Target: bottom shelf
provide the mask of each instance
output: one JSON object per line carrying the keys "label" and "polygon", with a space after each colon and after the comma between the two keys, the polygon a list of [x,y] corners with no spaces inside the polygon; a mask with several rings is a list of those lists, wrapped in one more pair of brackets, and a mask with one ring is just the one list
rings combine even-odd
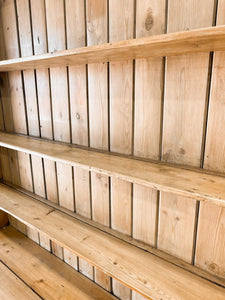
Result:
{"label": "bottom shelf", "polygon": [[63,262],[52,254],[42,248],[10,226],[8,226],[0,230],[0,255],[2,263],[0,263],[0,280],[1,284],[0,295],[0,299],[18,299],[22,300],[37,299],[49,299],[53,300],[60,299],[81,299],[85,300],[98,299],[116,299],[114,296],[104,290]]}
{"label": "bottom shelf", "polygon": [[149,299],[208,299],[225,299],[225,289],[196,275],[189,272],[139,248],[125,242],[91,226],[73,218],[55,209],[32,198],[1,184],[0,185],[0,208],[26,224],[34,228],[43,233],[52,240],[106,273]]}

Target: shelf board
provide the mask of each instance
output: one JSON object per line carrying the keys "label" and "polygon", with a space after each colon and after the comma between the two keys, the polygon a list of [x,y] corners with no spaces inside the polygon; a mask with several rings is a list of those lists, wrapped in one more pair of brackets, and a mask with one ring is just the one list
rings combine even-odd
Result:
{"label": "shelf board", "polygon": [[184,54],[225,50],[225,26],[219,26],[215,27],[212,27],[181,32],[171,33],[116,42],[80,48],[66,50],[28,57],[19,58],[0,61],[0,72],[44,68],[67,66],[73,65],[117,61],[142,58],[151,57],[158,57],[180,55]]}
{"label": "shelf board", "polygon": [[166,192],[170,192],[196,200],[203,201],[225,207],[225,177],[195,169],[192,170],[161,163],[147,162],[131,158],[122,157],[106,153],[83,149],[69,145],[60,144],[55,142],[32,138],[25,136],[21,136],[0,132],[0,146],[20,151],[67,164],[80,167],[87,170],[107,175],[162,191]]}
{"label": "shelf board", "polygon": [[206,280],[143,250],[129,244],[104,232],[75,219],[40,202],[8,187],[0,183],[0,208],[18,219],[24,223],[36,229],[44,234],[52,240],[106,273],[149,299],[212,299],[212,297],[218,299],[224,299],[224,288],[218,286]]}
{"label": "shelf board", "polygon": [[[1,261],[21,279],[26,283],[26,288],[30,287],[41,297],[29,297],[25,293],[25,288],[24,290],[24,297],[21,298],[14,289],[11,282],[7,285],[2,283],[6,283],[5,273],[2,273],[0,295],[4,293],[4,287],[7,296],[7,292],[11,292],[12,296],[8,298],[4,297],[0,299],[28,299],[43,299],[47,300],[58,299],[73,299],[92,300],[90,299],[101,300],[110,299],[117,300],[114,296],[104,290],[66,264],[50,253],[10,226],[0,229],[0,253]],[[6,290],[9,286],[10,291]]]}

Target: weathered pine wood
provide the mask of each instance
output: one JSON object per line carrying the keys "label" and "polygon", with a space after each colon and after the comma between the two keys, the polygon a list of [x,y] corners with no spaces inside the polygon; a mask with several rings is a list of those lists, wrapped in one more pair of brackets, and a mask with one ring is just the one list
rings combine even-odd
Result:
{"label": "weathered pine wood", "polygon": [[[23,77],[20,71],[16,72],[11,72],[8,77],[9,82],[4,78],[5,83],[11,92],[4,93],[4,98],[9,102],[9,96],[11,99],[11,105],[12,117],[7,120],[12,123],[11,124],[9,129],[19,133],[28,133],[27,121],[25,105],[25,101],[23,93]],[[19,47],[19,45],[16,10],[16,1],[9,0],[7,1],[1,2],[1,12],[2,26],[4,38],[5,54],[6,58],[18,58],[21,54]],[[18,153],[14,151],[8,151],[9,165],[11,172],[11,180],[15,185],[20,185],[30,191],[33,191],[33,186],[30,161],[30,156],[27,154]],[[10,223],[14,223],[14,226],[26,234],[28,229],[12,218],[9,218]]]}
{"label": "weathered pine wood", "polygon": [[[163,58],[149,58],[147,59],[140,59],[135,61],[135,106],[134,113],[134,155],[157,160],[160,159],[161,119],[163,88]],[[157,191],[134,184],[133,191],[133,237],[152,245],[156,245],[157,213]],[[164,33],[165,29],[166,4],[164,0],[159,1],[145,0],[137,1],[136,12],[136,38]]]}
{"label": "weathered pine wood", "polygon": [[[110,105],[109,109],[110,127],[110,150],[121,153],[132,154],[132,127],[133,91],[133,64],[132,60],[128,61],[127,60],[120,62],[111,62],[109,65],[109,91]],[[111,178],[110,192],[111,200],[111,227],[120,232],[131,235],[132,231],[131,215],[132,193],[132,185],[128,182],[126,182],[117,178]],[[113,1],[109,0],[109,42],[112,43],[121,40],[125,40],[133,38],[134,28],[134,1],[129,1],[125,0],[119,1]],[[112,289],[114,294],[118,297],[124,300],[129,300],[131,296],[131,291],[126,287],[122,286],[120,282],[114,279],[112,281]]]}
{"label": "weathered pine wood", "polygon": [[[215,52],[213,58],[212,77],[208,120],[206,141],[204,161],[204,168],[218,171],[225,172],[224,163],[224,149],[225,145],[224,140],[224,115],[225,111],[224,107],[225,91],[225,52]],[[225,278],[225,253],[224,249],[225,239],[224,231],[225,221],[225,212],[224,208],[220,208],[213,205],[205,204],[201,203],[200,206],[199,216],[197,245],[195,261],[196,265],[210,272],[223,278]],[[218,4],[217,25],[225,24],[225,1],[219,0]]]}
{"label": "weathered pine wood", "polygon": [[[88,84],[89,106],[89,123],[90,145],[91,147],[100,149],[107,150],[109,146],[108,141],[108,130],[109,132],[108,123],[108,67],[107,63],[100,63],[96,64],[88,64]],[[86,1],[87,41],[87,46],[107,43],[108,39],[108,21],[107,19],[108,5],[106,0],[89,0]],[[91,171],[92,219],[95,221],[106,226],[110,226],[109,180],[108,176],[98,174]],[[106,274],[95,268],[94,271],[95,282],[99,284],[109,291],[111,290],[111,285],[110,278]]]}
{"label": "weathered pine wood", "polygon": [[40,68],[50,68],[63,66],[67,65],[84,64],[112,61],[118,61],[130,59],[137,59],[147,57],[158,57],[179,55],[191,53],[215,51],[223,51],[225,48],[224,42],[225,32],[225,26],[220,26],[218,27],[210,27],[189,31],[177,32],[169,34],[124,41],[95,46],[91,46],[87,48],[81,48],[56,52],[56,49],[49,50],[51,53],[20,59],[5,61],[0,62],[0,72],[20,70],[26,70]]}
{"label": "weathered pine wood", "polygon": [[37,293],[43,299],[90,299],[115,299],[115,297],[111,295],[93,283],[42,248],[31,241],[23,235],[16,231],[10,227],[0,230],[1,257],[2,261]]}
{"label": "weathered pine wood", "polygon": [[[39,137],[40,135],[37,101],[35,75],[33,70],[27,70],[23,72],[24,88],[25,101],[27,114],[28,135]],[[29,8],[29,0],[17,0],[16,3],[18,21],[19,41],[21,53],[21,56],[24,57],[33,55],[33,51],[31,31],[30,17]],[[33,181],[33,186],[35,193],[41,196],[45,197],[44,184],[44,177],[42,165],[42,158],[31,155],[31,162]],[[27,234],[30,238],[38,243],[39,241],[39,237],[38,232],[28,227],[27,230]]]}
{"label": "weathered pine wood", "polygon": [[[212,299],[212,297],[218,299],[225,299],[224,293],[224,289],[199,277],[142,250],[130,245],[123,241],[113,237],[86,224],[70,217],[61,212],[55,210],[44,204],[11,189],[1,184],[0,191],[0,208],[15,216],[23,222],[32,226],[44,233],[53,240],[56,241],[73,253],[83,258],[90,263],[105,271],[106,273],[150,299],[168,299],[172,298],[185,299]],[[33,251],[28,251],[27,256],[24,255],[24,261],[29,262],[28,256]],[[26,276],[30,278],[35,273],[26,271]],[[12,254],[3,251],[8,258],[12,259]],[[22,259],[15,259],[16,262],[21,263]],[[17,251],[13,251],[17,255],[21,256]],[[164,278],[161,274],[168,274]],[[22,265],[24,271],[24,262]],[[49,275],[48,278],[53,278]]]}
{"label": "weathered pine wood", "polygon": [[225,177],[195,168],[186,168],[160,163],[147,162],[131,158],[121,157],[116,155],[98,152],[91,150],[87,150],[72,146],[55,143],[48,141],[39,140],[28,137],[21,136],[4,133],[0,133],[0,145],[9,148],[40,156],[52,160],[78,167],[124,180],[167,192],[172,192],[179,195],[194,199],[216,204],[220,206],[225,206],[225,192],[224,187]]}
{"label": "weathered pine wood", "polygon": [[[163,129],[162,160],[174,163],[186,164],[199,167],[201,166],[202,147],[202,141],[204,134],[204,128],[205,112],[207,93],[207,87],[209,60],[209,53],[202,54],[184,55],[177,57],[167,57],[166,62],[165,87],[164,108]],[[197,198],[193,198],[193,200],[163,192],[160,196],[158,248],[191,263],[193,260],[194,245],[196,225],[196,202]],[[205,1],[193,0],[189,1],[181,0],[183,1],[176,0],[169,3],[168,8],[168,32],[182,31],[186,29],[193,29],[201,27],[211,26],[213,21],[214,5],[214,1],[209,0]],[[198,12],[198,17],[192,12]]]}
{"label": "weathered pine wood", "polygon": [[[87,224],[103,231],[130,244],[140,248],[156,256],[188,271],[206,279],[210,281],[218,284],[221,286],[225,287],[225,279],[218,276],[212,274],[202,269],[188,263],[183,260],[171,255],[156,248],[150,245],[137,240],[125,234],[119,232],[111,228],[109,228],[85,217],[71,211],[45,199],[39,196],[34,194],[27,191],[22,188],[11,185],[7,185],[12,188],[45,204],[52,208],[60,211],[66,214]],[[11,220],[12,217],[9,214],[8,216]],[[20,224],[25,226],[23,223],[19,222]],[[16,220],[14,217],[14,223]]]}
{"label": "weathered pine wood", "polygon": [[[67,70],[65,66],[60,68],[50,69],[50,75],[51,95],[52,105],[53,127],[53,136],[55,140],[69,142],[71,141],[70,130],[69,103]],[[47,40],[48,44],[48,49],[51,53],[53,51],[64,50],[66,47],[65,21],[64,2],[61,0],[54,1],[50,0],[45,1],[46,13]],[[74,201],[72,177],[72,171],[71,167],[56,163],[56,169],[58,188],[58,200],[61,205],[74,211]],[[62,259],[63,257],[63,249],[58,245],[52,242],[52,249],[53,253]]]}
{"label": "weathered pine wood", "polygon": [[2,263],[0,263],[0,282],[1,280],[0,298],[3,300],[13,299],[30,300],[36,300],[41,299],[38,295],[33,292],[30,287],[29,287],[11,271]]}

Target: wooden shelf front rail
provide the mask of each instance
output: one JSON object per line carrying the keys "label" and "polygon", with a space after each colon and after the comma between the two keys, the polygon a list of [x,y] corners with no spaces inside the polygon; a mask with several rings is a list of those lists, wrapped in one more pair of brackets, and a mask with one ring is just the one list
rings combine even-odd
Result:
{"label": "wooden shelf front rail", "polygon": [[217,26],[215,27],[211,27],[187,31],[159,35],[128,40],[80,48],[60,51],[27,57],[5,60],[0,62],[0,72],[5,72],[9,71],[56,67],[104,62],[109,62],[142,58],[153,57],[158,57],[180,55],[185,54],[225,50],[225,26]]}
{"label": "wooden shelf front rail", "polygon": [[33,138],[0,132],[0,146],[24,152],[35,155],[55,161],[62,162],[69,165],[81,167],[84,169],[114,177],[134,183],[146,186],[155,189],[167,192],[170,192],[196,200],[204,201],[225,207],[225,177],[216,174],[212,174],[202,171],[186,169],[175,166],[169,166],[168,164],[148,162],[131,158],[127,158],[100,152],[78,148],[70,145],[66,145],[44,140],[40,140]]}
{"label": "wooden shelf front rail", "polygon": [[8,187],[0,183],[0,209],[1,209],[28,225],[43,233],[52,240],[106,273],[149,299],[159,300],[162,299],[181,299],[185,300],[194,299],[198,299],[210,300],[213,298],[219,300],[225,299],[224,288],[172,264],[154,255],[127,243],[104,232],[71,217],[23,194]]}

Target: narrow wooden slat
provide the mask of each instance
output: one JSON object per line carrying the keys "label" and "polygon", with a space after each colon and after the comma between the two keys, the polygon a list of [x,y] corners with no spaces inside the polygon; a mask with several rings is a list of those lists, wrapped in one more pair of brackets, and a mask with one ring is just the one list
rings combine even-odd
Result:
{"label": "narrow wooden slat", "polygon": [[87,48],[81,48],[70,50],[65,50],[61,52],[54,52],[54,50],[50,53],[26,58],[7,61],[2,61],[0,64],[0,72],[19,70],[23,69],[24,70],[38,68],[49,68],[70,65],[92,63],[112,61],[118,61],[130,59],[135,59],[147,57],[154,57],[171,56],[199,52],[220,51],[225,50],[224,40],[225,34],[225,26],[220,26],[215,28],[207,28],[168,34],[153,37],[149,37],[126,41],[118,42],[95,46],[91,46]]}
{"label": "narrow wooden slat", "polygon": [[[212,299],[212,297],[218,299],[225,299],[224,293],[224,289],[180,268],[138,248],[130,245],[101,231],[51,208],[49,206],[13,190],[1,184],[0,187],[0,208],[9,213],[15,216],[20,220],[43,232],[54,241],[56,241],[73,253],[77,255],[106,272],[106,273],[150,299],[169,299],[173,298],[182,299]],[[31,272],[25,271],[26,276],[30,278]],[[8,253],[7,258],[12,259],[12,253]],[[24,256],[25,262],[29,262],[28,256]],[[16,259],[20,264],[22,259]],[[33,252],[28,250],[27,255]],[[14,252],[21,257],[17,251]]]}
{"label": "narrow wooden slat", "polygon": [[[55,140],[69,142],[71,141],[70,131],[69,103],[67,69],[66,67],[59,67],[61,68],[50,69],[50,75],[51,93],[52,105],[53,127],[53,136]],[[47,32],[48,50],[52,52],[66,49],[66,42],[64,1],[60,0],[45,0],[46,14],[46,24]],[[72,183],[72,169],[62,164],[57,165],[56,162],[57,176],[58,181],[59,203],[62,199],[62,204],[74,210],[74,203],[73,194],[68,199],[67,203],[63,203],[63,198],[61,197],[65,191],[67,196],[68,196],[67,188],[70,192],[73,188]],[[52,249],[55,254],[61,258],[63,258],[63,249],[53,242],[52,245]],[[49,181],[48,184],[52,184]]]}
{"label": "narrow wooden slat", "polygon": [[[225,111],[224,107],[225,91],[225,52],[214,52],[212,71],[211,90],[209,104],[209,110],[204,161],[204,168],[218,171],[225,172],[224,157],[225,142],[223,137],[224,135],[224,115]],[[197,242],[195,264],[211,273],[219,276],[224,279],[225,277],[225,250],[224,252],[225,238],[224,232],[225,224],[225,209],[217,207],[213,205],[200,203]],[[225,1],[218,1],[217,25],[225,24]]]}
{"label": "narrow wooden slat", "polygon": [[[23,235],[11,228],[10,226],[0,231],[1,248],[0,253],[2,261],[14,272],[30,286],[35,292],[39,294],[42,299],[50,300],[57,299],[115,299],[114,297],[97,286],[70,267],[40,247],[35,244]],[[17,294],[15,298],[19,298]]]}
{"label": "narrow wooden slat", "polygon": [[33,292],[30,287],[29,287],[22,281],[12,272],[7,268],[4,264],[0,263],[0,282],[1,280],[0,298],[3,300],[13,299],[30,300],[36,300],[41,299],[38,295]]}
{"label": "narrow wooden slat", "polygon": [[[160,156],[160,134],[162,114],[163,78],[164,74],[163,69],[163,58],[148,58],[146,59],[140,59],[135,61],[135,99],[134,106],[134,155],[152,159],[159,160]],[[133,189],[133,237],[139,240],[143,241],[152,245],[156,245],[157,213],[157,200],[158,196],[156,191],[134,184]],[[165,29],[166,5],[165,0],[156,1],[148,0],[139,0],[136,5],[136,38],[164,33]]]}
{"label": "narrow wooden slat", "polygon": [[92,171],[110,176],[114,176],[121,179],[164,191],[170,192],[190,198],[216,204],[224,207],[225,193],[224,187],[225,177],[202,171],[199,169],[186,169],[182,167],[171,166],[167,164],[160,163],[146,162],[139,160],[109,154],[86,150],[75,147],[54,143],[50,141],[37,140],[32,138],[3,133],[0,133],[0,145],[4,147],[21,151],[39,156],[74,166],[77,166]]}
{"label": "narrow wooden slat", "polygon": [[[36,70],[36,82],[37,88],[38,104],[40,127],[40,136],[44,138],[51,139],[53,138],[52,125],[51,106],[50,95],[49,72],[46,68],[41,70]],[[33,44],[34,50],[34,54],[42,54],[47,52],[46,22],[45,9],[45,4],[44,0],[37,1],[35,0],[31,0],[30,5],[32,21]],[[39,161],[39,164],[35,164],[41,169],[44,167],[45,178],[41,176],[34,176],[38,173],[34,172],[33,176],[34,180],[34,185],[35,193],[43,194],[43,196],[46,191],[46,196],[48,200],[58,203],[57,187],[55,166],[55,162],[47,160],[42,161],[44,162]],[[39,236],[40,240],[40,244],[46,249],[50,251],[51,247],[50,242],[47,238],[40,233]],[[46,183],[46,190],[45,192],[44,185],[44,179]],[[35,159],[33,155],[32,161]]]}
{"label": "narrow wooden slat", "polygon": [[[108,67],[107,63],[88,64],[88,78],[89,112],[89,125],[90,147],[107,150],[109,146],[108,141]],[[108,42],[108,20],[107,16],[108,8],[108,2],[105,0],[88,0],[86,3],[86,10],[87,46],[102,44]],[[92,219],[97,222],[106,226],[110,226],[109,205],[109,179],[107,176],[98,174],[94,172],[91,172],[91,190],[92,212]],[[94,276],[95,282],[110,291],[111,287],[110,278],[105,274],[96,268],[94,270]]]}
{"label": "narrow wooden slat", "polygon": [[[33,70],[27,70],[23,72],[24,90],[25,99],[26,105],[26,111],[28,127],[28,135],[40,137],[39,122],[37,100],[36,88],[35,75]],[[19,41],[21,54],[22,57],[25,57],[33,55],[33,48],[31,32],[31,27],[29,7],[29,0],[17,0],[16,3],[18,22]],[[44,177],[42,165],[42,160],[40,157],[32,156],[30,163],[32,168],[33,178],[33,185],[35,192],[41,196],[45,196],[44,185]],[[27,234],[33,241],[39,242],[39,237],[38,232],[28,227],[27,230]]]}
{"label": "narrow wooden slat", "polygon": [[[110,91],[109,89],[110,97],[110,150],[116,152],[127,154],[132,154],[132,126],[133,94],[133,64],[132,60],[126,60],[120,63],[116,62],[111,62],[109,66],[109,71],[110,75],[109,79]],[[131,235],[131,184],[118,179],[112,178],[111,181],[111,224],[112,228],[121,232]],[[109,41],[114,42],[120,40],[133,38],[134,29],[133,25],[134,19],[134,1],[124,1],[109,1]],[[127,9],[131,13],[127,14]]]}

